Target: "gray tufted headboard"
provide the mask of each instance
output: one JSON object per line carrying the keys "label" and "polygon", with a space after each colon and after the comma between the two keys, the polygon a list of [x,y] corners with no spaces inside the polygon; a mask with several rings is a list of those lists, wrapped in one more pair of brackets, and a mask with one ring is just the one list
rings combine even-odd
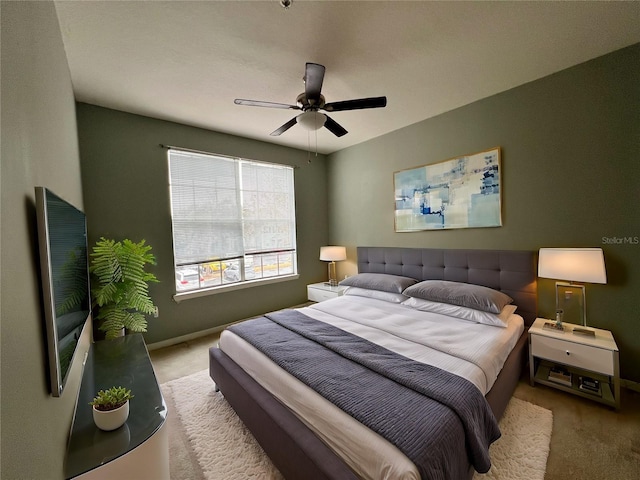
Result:
{"label": "gray tufted headboard", "polygon": [[385,247],[357,247],[358,271],[362,273],[384,273],[415,278],[419,280],[438,279],[482,285],[501,291],[513,298],[518,308],[517,313],[523,317],[526,325],[531,325],[537,316],[537,293],[535,253],[528,251],[494,250],[469,250]]}

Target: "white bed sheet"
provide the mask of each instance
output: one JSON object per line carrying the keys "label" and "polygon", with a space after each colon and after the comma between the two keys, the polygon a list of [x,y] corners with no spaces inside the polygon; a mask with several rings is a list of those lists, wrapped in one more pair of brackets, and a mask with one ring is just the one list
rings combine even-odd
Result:
{"label": "white bed sheet", "polygon": [[[522,318],[515,314],[509,319],[507,328],[481,325],[436,314],[414,310],[408,307],[365,297],[344,296],[299,309],[304,314],[360,336],[415,360],[434,365],[467,378],[486,394],[498,374],[502,364],[524,329]],[[247,342],[226,329],[221,335],[220,348],[262,386],[289,408],[360,476],[366,479],[420,479],[419,474],[414,464],[396,447],[374,432],[357,421],[278,366]]]}
{"label": "white bed sheet", "polygon": [[508,318],[506,328],[483,325],[435,313],[420,311],[403,305],[366,297],[352,296],[343,296],[299,309],[305,315],[330,324],[383,346],[388,349],[420,362],[436,366],[469,380],[485,395],[492,387],[508,355],[524,330],[524,322],[521,316],[513,314]]}

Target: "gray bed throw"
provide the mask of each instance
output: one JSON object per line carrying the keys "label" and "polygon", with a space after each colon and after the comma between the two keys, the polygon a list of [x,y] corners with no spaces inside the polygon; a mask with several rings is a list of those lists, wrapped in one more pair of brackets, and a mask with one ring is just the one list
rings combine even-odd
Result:
{"label": "gray bed throw", "polygon": [[246,340],[281,367],[353,417],[392,443],[416,465],[423,479],[463,479],[468,477],[469,462],[480,473],[488,472],[491,464],[488,452],[489,445],[500,437],[497,421],[481,392],[467,380],[435,367],[419,363],[338,328],[310,318],[294,310],[285,310],[232,326],[229,330]]}

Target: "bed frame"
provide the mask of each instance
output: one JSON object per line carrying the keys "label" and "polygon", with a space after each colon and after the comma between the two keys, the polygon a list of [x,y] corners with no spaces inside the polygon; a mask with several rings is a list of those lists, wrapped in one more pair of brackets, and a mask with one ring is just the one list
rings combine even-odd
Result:
{"label": "bed frame", "polygon": [[[357,479],[356,474],[289,410],[259,384],[218,348],[210,348],[210,375],[224,396],[286,479]],[[536,265],[534,252],[503,250],[463,250],[381,247],[357,247],[359,273],[383,273],[407,276],[421,280],[434,279],[455,281],[483,285],[503,292],[512,297],[527,327],[536,319],[537,304]],[[508,357],[492,389],[487,393],[486,398],[497,418],[500,419],[513,393],[527,359],[526,327],[525,331]],[[474,474],[470,467],[469,478]]]}

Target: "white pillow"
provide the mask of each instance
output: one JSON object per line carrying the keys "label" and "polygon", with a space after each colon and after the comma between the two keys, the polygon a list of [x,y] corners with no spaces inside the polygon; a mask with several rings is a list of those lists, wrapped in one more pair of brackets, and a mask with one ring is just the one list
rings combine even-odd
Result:
{"label": "white pillow", "polygon": [[345,292],[344,295],[351,295],[367,297],[382,300],[393,303],[401,303],[410,298],[400,293],[395,293],[368,289],[350,286]]}
{"label": "white pillow", "polygon": [[505,305],[499,314],[495,314],[466,307],[445,303],[435,302],[414,297],[411,297],[401,303],[406,306],[422,311],[437,313],[482,324],[496,326],[505,328],[507,320],[516,310],[517,306],[511,304]]}

